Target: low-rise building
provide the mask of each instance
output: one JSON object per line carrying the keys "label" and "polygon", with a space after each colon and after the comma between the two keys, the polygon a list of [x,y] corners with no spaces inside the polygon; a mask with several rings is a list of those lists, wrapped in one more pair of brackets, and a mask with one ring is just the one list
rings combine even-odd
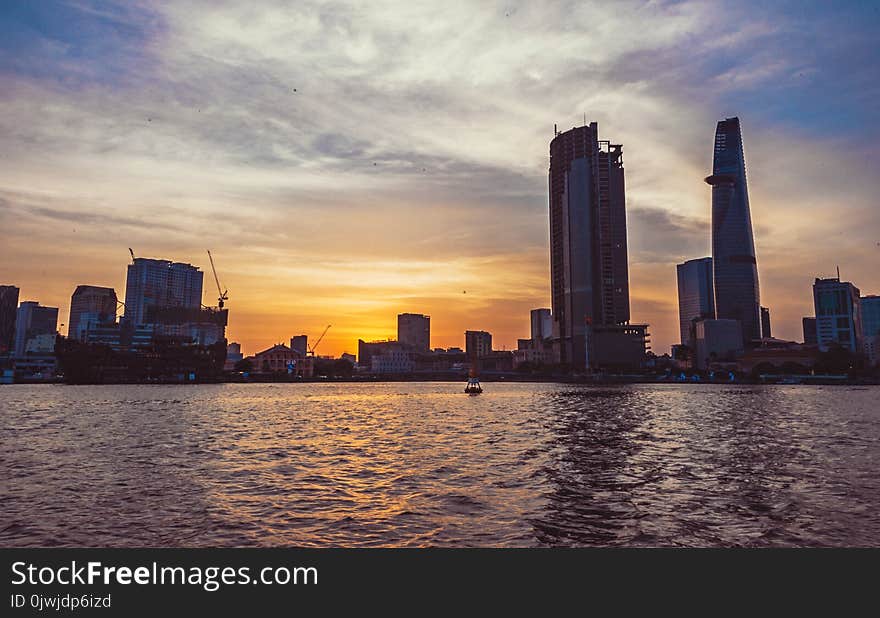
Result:
{"label": "low-rise building", "polygon": [[311,378],[314,374],[314,358],[301,355],[298,351],[292,350],[287,346],[279,343],[254,355],[254,371],[265,373],[286,373],[305,378]]}
{"label": "low-rise building", "polygon": [[704,319],[695,321],[695,336],[694,367],[700,370],[707,370],[716,362],[735,362],[743,350],[742,326],[738,320],[728,319]]}

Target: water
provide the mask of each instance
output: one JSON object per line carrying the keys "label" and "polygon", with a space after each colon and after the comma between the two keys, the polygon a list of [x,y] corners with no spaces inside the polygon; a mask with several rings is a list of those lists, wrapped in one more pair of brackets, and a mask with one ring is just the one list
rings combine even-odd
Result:
{"label": "water", "polygon": [[0,546],[481,546],[608,545],[649,546],[880,545],[880,387],[637,385],[602,387],[544,384],[487,384],[484,395],[467,397],[458,383],[320,384],[165,386],[0,386]]}

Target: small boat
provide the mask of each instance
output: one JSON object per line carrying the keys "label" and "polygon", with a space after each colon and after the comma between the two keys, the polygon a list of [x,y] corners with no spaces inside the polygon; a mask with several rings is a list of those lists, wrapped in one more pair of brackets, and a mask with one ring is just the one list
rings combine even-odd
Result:
{"label": "small boat", "polygon": [[469,394],[474,395],[482,393],[482,389],[478,378],[474,377],[470,377],[468,380],[468,384],[464,390],[465,393]]}

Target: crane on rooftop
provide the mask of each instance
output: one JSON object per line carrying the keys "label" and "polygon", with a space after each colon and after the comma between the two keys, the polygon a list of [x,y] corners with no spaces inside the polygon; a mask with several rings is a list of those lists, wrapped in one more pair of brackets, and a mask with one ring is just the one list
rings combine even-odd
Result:
{"label": "crane on rooftop", "polygon": [[315,351],[317,347],[320,343],[331,326],[332,325],[327,325],[323,332],[312,346],[310,346],[309,353],[311,356],[315,356]]}
{"label": "crane on rooftop", "polygon": [[220,283],[210,250],[207,250],[208,255],[219,296],[218,297],[218,308],[222,309],[226,300],[228,300],[228,290],[223,289]]}

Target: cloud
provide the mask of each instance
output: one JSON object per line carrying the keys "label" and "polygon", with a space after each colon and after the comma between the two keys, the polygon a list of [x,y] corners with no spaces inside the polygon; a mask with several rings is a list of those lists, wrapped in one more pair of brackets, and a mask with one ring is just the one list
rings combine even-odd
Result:
{"label": "cloud", "polygon": [[[292,329],[321,330],[327,312],[341,317],[327,339],[328,352],[349,348],[356,332],[382,332],[405,299],[425,299],[440,334],[437,345],[460,345],[453,335],[477,321],[509,346],[528,329],[523,307],[547,304],[547,148],[553,129],[596,119],[602,137],[624,144],[634,319],[653,323],[655,349],[662,351],[676,336],[674,263],[708,254],[710,191],[702,180],[710,166],[714,122],[728,114],[742,117],[763,296],[774,304],[774,329],[796,324],[809,291],[792,284],[837,261],[868,290],[880,285],[870,268],[877,227],[877,125],[872,120],[878,93],[877,11],[871,7],[752,3],[720,6],[710,2],[531,3],[429,2],[260,2],[184,2],[41,3],[0,7],[0,51],[0,87],[0,219],[11,240],[0,248],[0,279],[28,282],[42,299],[62,304],[74,284],[88,280],[122,286],[128,245],[146,254],[203,263],[206,245],[214,250],[233,296],[230,334],[255,347]],[[466,303],[455,296],[465,284],[477,287]]]}

